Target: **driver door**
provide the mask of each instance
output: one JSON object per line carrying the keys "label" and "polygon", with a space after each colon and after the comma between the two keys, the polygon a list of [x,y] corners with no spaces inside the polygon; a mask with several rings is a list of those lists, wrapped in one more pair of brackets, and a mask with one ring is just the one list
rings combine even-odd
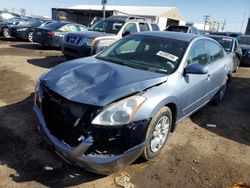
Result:
{"label": "driver door", "polygon": [[[182,112],[183,116],[184,116],[188,115],[204,105],[209,101],[208,92],[208,88],[210,79],[209,78],[209,73],[207,74],[183,74],[181,82],[182,82],[181,87],[182,92],[181,96]],[[209,63],[209,57],[207,54],[205,47],[205,40],[201,39],[194,43],[189,52],[186,63],[186,67],[192,64],[200,64],[205,66],[209,66],[208,61]]]}

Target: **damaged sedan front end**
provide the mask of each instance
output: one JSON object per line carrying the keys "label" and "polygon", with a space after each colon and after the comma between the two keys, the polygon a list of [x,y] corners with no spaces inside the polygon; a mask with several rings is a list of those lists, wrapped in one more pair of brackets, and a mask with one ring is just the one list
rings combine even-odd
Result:
{"label": "damaged sedan front end", "polygon": [[[142,74],[143,71],[126,67],[121,68],[120,66],[109,64],[91,57],[80,64],[77,60],[72,61],[67,64],[57,67],[43,75],[36,87],[34,109],[40,121],[40,125],[39,130],[46,136],[58,155],[68,162],[94,172],[104,174],[112,172],[136,160],[140,155],[146,142],[146,134],[150,118],[135,120],[135,115],[139,108],[147,99],[140,94],[147,89],[157,84],[165,82],[167,77],[157,73]],[[138,74],[142,75],[135,80],[127,77],[131,69],[133,74]],[[64,69],[63,74],[59,75],[60,69]]]}
{"label": "damaged sedan front end", "polygon": [[[73,60],[56,66],[41,76],[35,90],[35,101],[34,110],[40,121],[39,130],[45,135],[57,154],[66,161],[90,171],[102,174],[107,174],[115,171],[125,165],[130,164],[140,156],[148,160],[158,156],[165,144],[173,125],[200,105],[193,102],[201,91],[199,87],[191,87],[181,72],[184,65],[180,64],[186,61],[182,59],[191,40],[198,36],[161,32],[146,32],[139,34],[135,34],[125,37],[112,45],[101,53],[95,56]],[[206,68],[195,66],[189,73],[200,71],[199,75],[206,73]],[[190,100],[185,100],[186,94],[190,95]],[[186,106],[179,103],[183,99]],[[195,89],[196,95],[190,94]]]}

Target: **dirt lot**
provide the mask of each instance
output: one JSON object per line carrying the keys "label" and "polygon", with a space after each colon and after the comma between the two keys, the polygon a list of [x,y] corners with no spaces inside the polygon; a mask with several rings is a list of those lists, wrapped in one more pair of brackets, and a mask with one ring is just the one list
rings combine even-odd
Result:
{"label": "dirt lot", "polygon": [[[123,171],[130,175],[132,183],[138,188],[165,187],[226,187],[241,181],[250,182],[250,67],[241,67],[232,79],[224,101],[218,106],[208,105],[204,108],[179,124],[175,132],[170,136],[167,146],[161,156],[154,160],[145,163],[138,160],[133,164],[110,176],[102,176],[93,174],[71,166],[62,161],[48,146],[37,131],[38,122],[32,110],[33,92],[36,81],[41,73],[65,60],[60,51],[52,50],[45,50],[37,44],[4,40],[0,38],[0,187],[63,187],[67,186],[84,187],[117,187],[113,178],[117,176]],[[205,127],[207,123],[217,124],[216,128]]]}

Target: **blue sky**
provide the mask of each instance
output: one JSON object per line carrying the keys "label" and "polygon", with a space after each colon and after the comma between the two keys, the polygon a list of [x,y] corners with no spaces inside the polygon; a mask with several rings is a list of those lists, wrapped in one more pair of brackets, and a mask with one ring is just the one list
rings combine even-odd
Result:
{"label": "blue sky", "polygon": [[[244,16],[245,14],[245,22],[244,20],[242,31],[246,31],[245,30],[247,19],[250,15],[250,0],[186,0],[159,0],[155,1],[149,0],[108,0],[108,4],[113,5],[141,5],[164,6],[175,6],[179,9],[186,20],[197,23],[203,23],[203,15],[210,15],[212,20],[223,22],[224,18],[228,19],[227,20],[227,25],[225,26],[225,30],[229,31],[240,31]],[[100,4],[101,0],[50,0],[42,0],[38,1],[32,0],[0,0],[0,9],[6,8],[10,10],[15,10],[15,12],[19,13],[21,8],[25,8],[29,14],[48,16],[51,16],[51,7],[67,7],[82,4]]]}

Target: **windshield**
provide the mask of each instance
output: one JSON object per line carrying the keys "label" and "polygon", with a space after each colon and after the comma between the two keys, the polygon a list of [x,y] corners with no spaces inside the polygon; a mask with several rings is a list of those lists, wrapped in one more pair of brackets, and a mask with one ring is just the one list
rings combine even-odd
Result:
{"label": "windshield", "polygon": [[124,24],[126,22],[122,21],[115,20],[111,20],[105,19],[107,20],[103,20],[96,23],[92,26],[91,27],[89,30],[94,31],[103,32],[113,34],[117,34],[120,30]]}
{"label": "windshield", "polygon": [[177,68],[188,45],[188,42],[173,39],[157,37],[145,36],[130,36],[122,39],[117,42],[97,56],[97,58],[108,61],[114,63],[132,67],[134,68],[141,69],[149,71],[162,73],[169,74],[173,73]]}
{"label": "windshield", "polygon": [[241,44],[243,44],[250,45],[250,36],[246,37],[248,36],[240,36],[239,41],[237,41]]}
{"label": "windshield", "polygon": [[210,37],[212,38],[218,42],[225,50],[227,52],[231,52],[233,44],[233,39],[229,38],[225,38],[215,37]]}
{"label": "windshield", "polygon": [[187,33],[188,29],[188,27],[182,26],[170,26],[165,30],[168,31],[173,31],[178,32]]}

